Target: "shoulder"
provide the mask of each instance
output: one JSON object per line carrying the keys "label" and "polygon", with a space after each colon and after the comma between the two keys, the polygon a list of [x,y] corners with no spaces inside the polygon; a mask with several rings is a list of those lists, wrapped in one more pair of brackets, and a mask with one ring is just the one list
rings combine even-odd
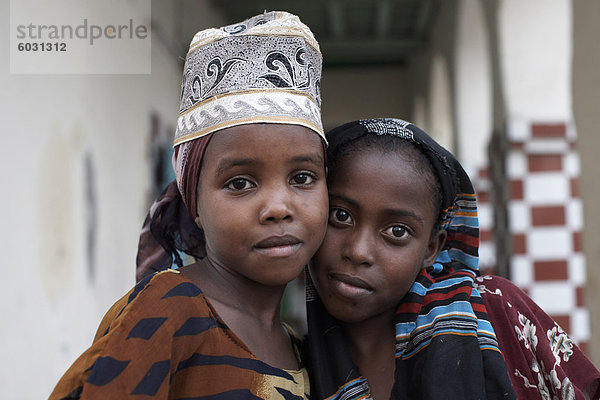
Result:
{"label": "shoulder", "polygon": [[140,281],[126,294],[113,305],[105,315],[98,329],[95,340],[105,335],[117,325],[123,327],[141,322],[146,323],[164,321],[182,321],[190,316],[205,317],[210,316],[210,308],[204,297],[200,288],[190,281],[182,274],[174,270],[164,270],[148,276]]}
{"label": "shoulder", "polygon": [[161,271],[145,278],[114,304],[102,320],[93,344],[78,359],[65,374],[58,384],[51,398],[62,398],[69,393],[85,390],[89,397],[100,398],[123,397],[122,389],[126,387],[128,393],[141,387],[151,387],[157,398],[163,396],[158,394],[170,390],[167,378],[170,364],[191,358],[199,347],[209,345],[203,333],[220,326],[211,313],[208,305],[200,289],[179,272],[173,271]]}
{"label": "shoulder", "polygon": [[520,289],[513,283],[509,280],[505,278],[499,276],[493,275],[487,275],[478,277],[474,280],[476,285],[484,288],[495,289],[506,289],[512,291],[516,290],[520,291]]}
{"label": "shoulder", "polygon": [[514,300],[513,301],[535,304],[528,296],[525,292],[508,279],[499,276],[487,275],[486,276],[478,277],[474,280],[474,286],[479,292],[483,298],[492,301],[499,301],[502,299],[506,301]]}
{"label": "shoulder", "polygon": [[139,303],[155,302],[167,304],[185,302],[200,298],[203,300],[199,304],[206,304],[200,288],[188,279],[181,273],[175,270],[165,270],[153,274],[143,279],[125,296],[127,304]]}
{"label": "shoulder", "polygon": [[491,305],[499,302],[509,307],[515,306],[519,308],[524,308],[529,309],[535,312],[540,312],[541,308],[519,287],[509,280],[500,276],[492,275],[484,275],[486,276],[477,277],[474,282],[474,286],[479,292],[486,303]]}
{"label": "shoulder", "polygon": [[511,314],[511,318],[521,315],[536,315],[538,316],[545,315],[545,312],[520,288],[508,279],[498,276],[489,275],[476,278],[474,282],[474,286],[478,291],[485,304],[491,319],[495,320],[502,316],[506,317]]}
{"label": "shoulder", "polygon": [[146,277],[116,303],[105,316],[98,330],[94,344],[103,356],[109,356],[119,359],[124,356],[133,359],[152,350],[146,358],[151,359],[158,357],[171,358],[175,343],[174,339],[178,337],[176,353],[180,355],[184,354],[191,355],[197,349],[210,341],[216,328],[224,328],[218,318],[213,312],[201,290],[181,273],[171,270],[165,270]]}

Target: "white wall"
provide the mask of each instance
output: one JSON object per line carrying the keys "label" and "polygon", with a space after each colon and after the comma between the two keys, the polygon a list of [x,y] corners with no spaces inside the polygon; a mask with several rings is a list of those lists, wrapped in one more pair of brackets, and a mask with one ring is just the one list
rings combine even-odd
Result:
{"label": "white wall", "polygon": [[440,54],[436,54],[433,58],[431,67],[429,99],[429,119],[430,133],[435,140],[444,147],[453,153],[455,152],[454,139],[454,132],[453,128],[454,124],[454,119],[449,75],[445,58]]}
{"label": "white wall", "polygon": [[[0,237],[4,274],[0,284],[0,298],[3,326],[0,330],[0,399],[27,399],[46,398],[64,371],[90,343],[101,318],[110,305],[133,286],[138,234],[147,209],[150,170],[148,155],[151,113],[157,113],[164,123],[174,127],[179,107],[181,64],[162,39],[154,36],[152,40],[152,74],[146,75],[10,75],[7,62],[2,63],[0,74],[2,125],[0,140],[3,195],[0,202],[4,217]],[[86,233],[89,216],[96,216],[93,224],[95,231],[94,276],[90,277]],[[152,13],[159,21],[178,16],[162,1]],[[9,32],[4,28],[0,34],[0,48],[8,55]],[[85,166],[86,158],[90,161],[93,183],[89,185]],[[9,15],[9,2],[1,2],[0,14]],[[88,202],[86,192],[91,187],[94,203]],[[207,22],[199,18],[199,28],[207,27]]]}
{"label": "white wall", "polygon": [[589,345],[590,355],[596,366],[600,368],[600,291],[596,288],[600,288],[600,248],[599,244],[600,230],[600,215],[597,211],[597,206],[600,202],[600,186],[598,182],[600,138],[600,114],[598,110],[598,92],[600,88],[600,55],[598,38],[600,38],[600,2],[573,2],[573,105],[578,137],[577,147],[581,157],[581,169],[582,173],[580,183],[585,219],[583,242],[584,253],[587,261],[587,281],[586,300],[590,310],[592,336]]}
{"label": "white wall", "polygon": [[500,59],[503,78],[507,115],[512,119],[570,121],[572,117],[571,106],[571,89],[570,85],[572,48],[571,35],[571,0],[544,1],[540,0],[500,0],[499,5],[499,27]]}
{"label": "white wall", "polygon": [[410,118],[409,88],[407,84],[406,69],[399,66],[375,66],[373,67],[361,67],[327,68],[323,70],[322,79],[322,115],[324,128],[328,130],[334,127],[353,120],[365,118],[390,117],[400,118],[405,120]]}
{"label": "white wall", "polygon": [[480,0],[460,0],[457,15],[456,56],[454,74],[455,86],[456,123],[458,134],[458,147],[457,152],[464,167],[473,171],[488,165],[487,148],[492,132],[492,82],[488,32]]}

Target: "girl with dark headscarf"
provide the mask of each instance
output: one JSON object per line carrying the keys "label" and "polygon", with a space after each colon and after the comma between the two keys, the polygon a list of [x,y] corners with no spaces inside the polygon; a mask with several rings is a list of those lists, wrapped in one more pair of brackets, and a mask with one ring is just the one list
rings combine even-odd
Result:
{"label": "girl with dark headscarf", "polygon": [[[317,249],[325,233],[327,217],[327,196],[325,178],[325,143],[320,117],[320,95],[321,53],[311,31],[295,16],[282,11],[262,14],[238,24],[198,32],[191,43],[184,68],[180,114],[174,142],[174,166],[176,179],[153,205],[140,238],[137,285],[108,311],[90,348],[71,366],[57,385],[50,399],[122,399],[129,398],[184,399],[308,399],[310,390],[307,372],[299,358],[298,338],[280,321],[279,305],[286,285],[297,276]],[[184,253],[200,261],[184,266]],[[182,268],[165,270],[174,260]]]}
{"label": "girl with dark headscarf", "polygon": [[517,398],[568,399],[598,398],[599,373],[561,328],[530,299],[509,281],[500,277],[480,276],[478,268],[478,224],[476,199],[470,180],[457,160],[419,128],[405,121],[394,119],[376,119],[351,122],[328,132],[328,185],[330,200],[329,224],[326,236],[307,273],[307,299],[311,376],[314,399],[508,399]]}

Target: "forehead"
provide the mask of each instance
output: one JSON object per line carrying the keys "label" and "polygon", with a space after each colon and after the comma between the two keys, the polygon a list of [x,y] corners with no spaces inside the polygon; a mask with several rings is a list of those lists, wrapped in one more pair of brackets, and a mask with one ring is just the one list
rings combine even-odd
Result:
{"label": "forehead", "polygon": [[416,162],[416,157],[409,152],[418,150],[387,151],[376,147],[364,147],[359,150],[341,156],[329,177],[329,188],[332,193],[347,196],[364,205],[373,206],[377,205],[388,208],[397,208],[401,205],[419,208],[422,212],[435,213],[432,197],[435,188],[431,186],[429,179],[424,179],[424,175],[433,173],[426,170],[422,163]]}
{"label": "forehead", "polygon": [[416,188],[425,187],[419,176],[423,169],[415,160],[414,154],[408,154],[406,150],[396,151],[391,151],[371,146],[357,149],[340,156],[331,172],[331,183],[335,184],[342,180],[344,184],[352,184],[352,177],[361,178],[369,177],[374,184],[395,187],[401,182],[408,182]]}
{"label": "forehead", "polygon": [[276,147],[283,147],[293,144],[301,144],[305,146],[320,146],[321,140],[317,133],[308,128],[299,125],[283,124],[275,124],[265,123],[263,124],[246,124],[223,129],[215,133],[210,142],[220,147],[231,147],[232,150],[242,150],[250,147],[254,145],[267,145],[271,148]]}
{"label": "forehead", "polygon": [[320,136],[310,129],[299,125],[281,124],[247,124],[224,129],[215,133],[208,144],[203,161],[203,168],[209,167],[225,159],[231,158],[268,161],[287,160],[293,158],[310,157],[324,164],[324,148]]}

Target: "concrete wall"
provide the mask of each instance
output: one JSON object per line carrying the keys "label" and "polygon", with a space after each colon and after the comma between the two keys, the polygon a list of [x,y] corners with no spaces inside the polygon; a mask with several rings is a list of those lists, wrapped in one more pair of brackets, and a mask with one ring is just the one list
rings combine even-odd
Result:
{"label": "concrete wall", "polygon": [[324,128],[328,130],[343,123],[362,118],[393,117],[410,120],[410,88],[407,83],[407,73],[406,68],[399,66],[375,66],[371,67],[349,67],[325,68],[322,75],[322,111]]}
{"label": "concrete wall", "polygon": [[573,112],[578,135],[577,146],[581,159],[581,169],[580,188],[585,219],[583,239],[583,248],[587,263],[587,285],[585,293],[592,318],[590,323],[591,337],[589,348],[591,357],[596,366],[600,366],[600,290],[600,218],[597,208],[600,203],[600,184],[598,178],[599,165],[598,154],[600,150],[600,117],[598,95],[600,88],[600,27],[598,23],[600,17],[600,2],[576,0],[572,2],[573,50],[572,67],[573,73],[571,78],[573,102]]}
{"label": "concrete wall", "polygon": [[517,1],[513,0],[499,1],[498,17],[500,56],[500,62],[503,79],[507,118],[566,121],[571,119],[571,95],[570,84],[572,47],[571,34],[571,0],[558,0],[548,3],[532,0]]}
{"label": "concrete wall", "polygon": [[456,127],[458,139],[457,154],[468,171],[474,171],[487,165],[487,148],[492,132],[493,106],[493,96],[492,61],[490,47],[489,27],[486,21],[482,4],[477,0],[461,0],[459,4],[456,25],[456,64],[454,80],[456,82],[454,100],[456,107]]}
{"label": "concrete wall", "polygon": [[456,123],[454,98],[454,66],[456,31],[456,15],[458,2],[454,1],[439,2],[439,7],[431,22],[432,28],[426,37],[427,45],[415,52],[408,65],[411,99],[411,115],[416,123],[452,152],[456,154],[457,146]]}

